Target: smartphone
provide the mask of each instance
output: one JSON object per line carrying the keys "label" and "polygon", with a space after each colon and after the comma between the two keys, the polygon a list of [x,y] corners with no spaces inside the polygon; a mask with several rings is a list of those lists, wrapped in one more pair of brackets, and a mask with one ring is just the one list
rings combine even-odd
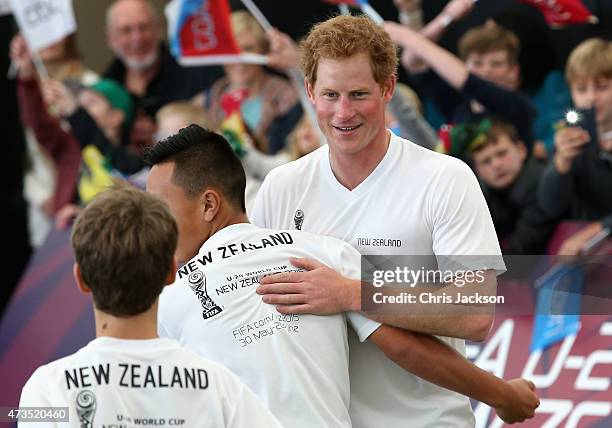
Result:
{"label": "smartphone", "polygon": [[566,126],[571,126],[580,127],[589,133],[590,140],[587,146],[591,146],[598,147],[598,136],[596,119],[595,108],[590,108],[588,109],[573,109],[569,111],[564,119]]}

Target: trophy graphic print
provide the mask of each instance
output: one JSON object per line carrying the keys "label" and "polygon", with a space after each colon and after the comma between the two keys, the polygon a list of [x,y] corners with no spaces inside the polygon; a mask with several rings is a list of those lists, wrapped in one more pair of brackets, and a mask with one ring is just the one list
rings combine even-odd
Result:
{"label": "trophy graphic print", "polygon": [[201,271],[197,270],[189,275],[188,279],[189,285],[199,299],[204,310],[203,309],[202,315],[204,319],[210,318],[222,312],[221,307],[216,304],[208,294],[206,288],[206,277]]}

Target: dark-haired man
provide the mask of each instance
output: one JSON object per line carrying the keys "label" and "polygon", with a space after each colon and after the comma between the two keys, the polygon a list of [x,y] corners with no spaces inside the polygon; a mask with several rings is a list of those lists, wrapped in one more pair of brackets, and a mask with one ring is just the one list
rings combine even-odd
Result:
{"label": "dark-haired man", "polygon": [[[244,205],[245,174],[240,161],[223,137],[194,125],[156,144],[146,155],[153,166],[148,177],[147,190],[167,202],[178,224],[180,236],[176,256],[183,265],[178,272],[177,284],[165,290],[160,301],[160,331],[203,356],[225,364],[256,392],[281,423],[294,427],[330,426],[351,427],[348,409],[349,400],[348,353],[346,319],[362,341],[368,339],[397,364],[419,376],[498,407],[498,413],[509,421],[521,420],[531,415],[537,400],[531,389],[533,385],[521,379],[505,382],[479,369],[438,339],[379,324],[356,313],[323,316],[278,314],[273,306],[264,303],[255,291],[261,278],[271,274],[295,271],[289,257],[307,257],[329,266],[347,277],[360,278],[360,254],[349,245],[339,240],[298,231],[263,230],[247,222]],[[331,280],[342,280],[339,274],[330,270]]]}
{"label": "dark-haired man", "polygon": [[[154,197],[134,188],[124,187],[110,190],[98,195],[78,217],[72,233],[72,244],[76,258],[74,274],[79,290],[93,294],[97,338],[76,353],[41,367],[35,372],[23,388],[20,407],[68,407],[64,423],[44,424],[50,426],[91,427],[95,426],[176,425],[207,427],[280,427],[279,423],[263,406],[260,400],[228,370],[181,347],[174,341],[157,336],[157,312],[159,295],[164,285],[174,281],[176,264],[173,256],[177,243],[177,227],[166,205]],[[20,421],[19,426],[39,426],[39,419],[31,423]]]}

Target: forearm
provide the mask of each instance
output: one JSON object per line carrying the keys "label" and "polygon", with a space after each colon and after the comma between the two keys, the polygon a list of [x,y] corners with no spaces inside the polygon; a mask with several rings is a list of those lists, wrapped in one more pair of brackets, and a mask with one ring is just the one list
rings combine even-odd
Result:
{"label": "forearm", "polygon": [[438,139],[434,130],[429,125],[420,115],[412,104],[400,91],[396,90],[389,104],[389,108],[398,120],[400,128],[402,131],[402,136],[419,145],[433,150],[437,146]]}
{"label": "forearm", "polygon": [[400,315],[377,315],[365,314],[370,318],[382,323],[392,326],[425,334],[458,338],[476,341],[481,341],[485,339],[487,335],[493,320],[493,314],[444,315],[441,313],[438,315],[414,315],[410,314]]}
{"label": "forearm", "polygon": [[476,100],[486,108],[488,112],[510,123],[516,124],[523,123],[532,123],[532,117],[536,115],[536,111],[530,101],[517,91],[507,89],[493,83],[485,80],[473,74],[469,74],[462,88],[460,89],[465,97]]}
{"label": "forearm", "polygon": [[66,118],[71,126],[72,132],[80,143],[81,147],[83,147],[88,144],[94,137],[98,129],[98,128],[95,122],[84,108],[79,107],[73,114]]}
{"label": "forearm", "polygon": [[53,135],[59,132],[63,132],[60,125],[59,120],[53,117],[48,113],[47,108],[43,100],[38,82],[34,78],[26,80],[18,80],[18,98],[21,116],[24,124],[32,129],[35,134],[37,139],[43,144],[48,138],[48,134]]}
{"label": "forearm", "polygon": [[393,361],[406,370],[427,381],[469,397],[494,407],[502,405],[506,396],[510,394],[509,386],[504,380],[500,379],[476,366],[451,347],[435,337],[413,332],[409,332],[388,326],[382,326],[368,338],[377,346]]}
{"label": "forearm", "polygon": [[95,144],[109,160],[112,167],[125,175],[131,175],[136,173],[146,166],[143,157],[131,151],[128,147],[120,146],[116,146],[109,142],[104,143],[104,139],[97,139]]}
{"label": "forearm", "polygon": [[[429,284],[420,284],[409,287],[402,286],[390,288],[392,284],[384,285],[372,293],[372,289],[366,289],[368,295],[362,299],[363,308],[367,311],[365,315],[377,321],[405,329],[422,333],[461,338],[477,341],[483,341],[492,325],[495,306],[494,301],[497,286],[496,273],[492,270],[484,270],[480,278],[475,272],[475,279],[459,284],[459,280],[441,285]],[[380,294],[392,296],[398,291],[408,292],[413,300],[401,306],[392,304],[383,306],[378,303],[381,301]]]}
{"label": "forearm", "polygon": [[439,14],[432,20],[421,30],[421,34],[422,34],[429,39],[436,42],[444,35],[452,19],[449,15],[443,14]]}
{"label": "forearm", "polygon": [[23,122],[32,129],[38,143],[46,149],[56,163],[61,175],[64,164],[80,163],[80,148],[71,134],[65,131],[62,127],[59,119],[50,115],[45,104],[37,81],[33,79],[29,80],[20,80],[18,86],[18,94],[21,114]]}
{"label": "forearm", "polygon": [[462,61],[451,53],[436,44],[424,36],[415,32],[406,35],[405,41],[407,42],[403,47],[409,49],[426,63],[441,77],[452,87],[459,90],[464,86],[468,76],[468,70]]}

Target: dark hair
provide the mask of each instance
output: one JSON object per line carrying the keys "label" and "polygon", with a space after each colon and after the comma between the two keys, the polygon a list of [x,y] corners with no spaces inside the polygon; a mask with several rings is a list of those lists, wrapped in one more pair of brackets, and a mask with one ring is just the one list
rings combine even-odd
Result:
{"label": "dark hair", "polygon": [[246,178],[241,162],[228,142],[222,135],[194,124],[192,124],[177,133],[157,143],[145,153],[145,162],[152,166],[164,162],[174,162],[173,182],[185,190],[187,196],[194,198],[199,195],[207,188],[213,188],[218,191],[236,208],[242,212],[246,212],[244,198],[245,194]]}
{"label": "dark hair", "polygon": [[71,243],[85,283],[92,291],[94,304],[97,309],[118,317],[134,316],[148,310],[157,299],[163,288],[167,277],[173,267],[173,257],[177,246],[178,228],[166,204],[153,196],[130,186],[124,185],[99,193],[79,215],[72,230]]}
{"label": "dark hair", "polygon": [[492,120],[489,128],[484,133],[484,137],[481,143],[473,146],[474,147],[468,149],[471,155],[477,153],[486,147],[491,145],[495,145],[502,136],[506,136],[515,144],[522,144],[520,137],[514,125],[500,120]]}

